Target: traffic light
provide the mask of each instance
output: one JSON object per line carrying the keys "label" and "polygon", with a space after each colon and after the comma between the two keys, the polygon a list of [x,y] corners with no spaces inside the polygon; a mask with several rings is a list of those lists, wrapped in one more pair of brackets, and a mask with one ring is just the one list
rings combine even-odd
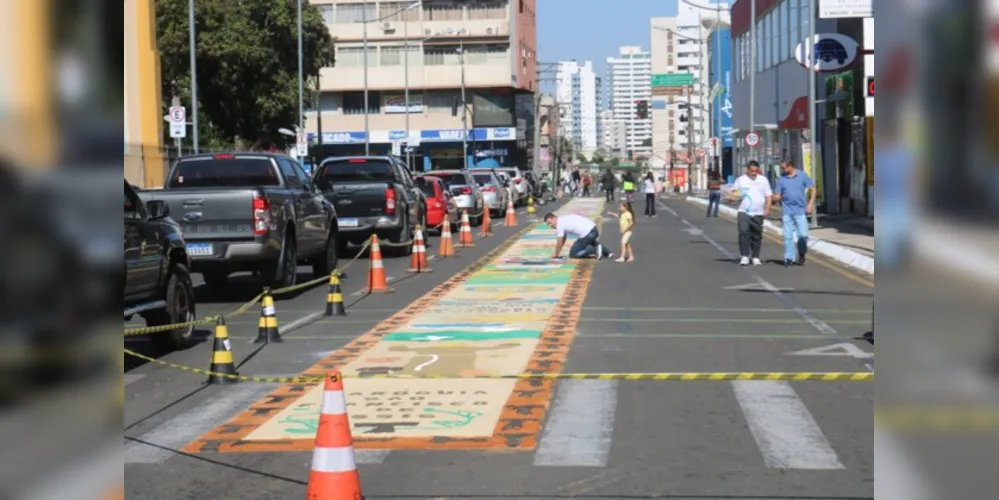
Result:
{"label": "traffic light", "polygon": [[646,100],[640,100],[636,102],[637,112],[636,114],[638,119],[647,119],[649,116],[649,102]]}

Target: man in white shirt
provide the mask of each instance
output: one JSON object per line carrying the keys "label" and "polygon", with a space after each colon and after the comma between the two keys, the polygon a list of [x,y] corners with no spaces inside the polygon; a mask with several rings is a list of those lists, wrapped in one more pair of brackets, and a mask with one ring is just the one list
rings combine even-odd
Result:
{"label": "man in white shirt", "polygon": [[545,223],[550,227],[556,230],[557,240],[556,248],[552,259],[558,259],[566,240],[567,235],[571,234],[577,238],[570,247],[569,258],[586,258],[595,255],[598,260],[611,257],[614,255],[606,251],[598,241],[599,233],[595,223],[589,219],[579,215],[573,214],[557,215],[550,213],[544,216]]}
{"label": "man in white shirt", "polygon": [[766,177],[761,175],[761,169],[759,163],[754,160],[747,163],[746,173],[735,181],[729,200],[734,201],[741,198],[741,203],[738,210],[738,221],[739,243],[741,257],[740,265],[747,266],[751,261],[754,266],[761,266],[762,262],[759,257],[762,243],[765,216],[769,216],[773,197],[773,193],[769,182]]}

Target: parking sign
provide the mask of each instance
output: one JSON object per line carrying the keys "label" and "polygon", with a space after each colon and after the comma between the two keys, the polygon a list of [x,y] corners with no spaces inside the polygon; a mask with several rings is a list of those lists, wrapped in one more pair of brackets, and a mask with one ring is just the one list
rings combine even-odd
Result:
{"label": "parking sign", "polygon": [[182,106],[172,106],[169,110],[170,136],[173,138],[186,138],[186,108]]}

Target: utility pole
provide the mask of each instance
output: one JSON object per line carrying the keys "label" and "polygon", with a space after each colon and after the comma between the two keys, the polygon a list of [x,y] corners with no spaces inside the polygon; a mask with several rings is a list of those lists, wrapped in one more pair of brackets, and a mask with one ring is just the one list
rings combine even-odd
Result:
{"label": "utility pole", "polygon": [[368,33],[367,5],[367,1],[363,4],[363,16],[362,20],[363,28],[363,40],[362,44],[363,58],[363,92],[364,114],[365,150],[365,156],[370,156],[370,131],[369,116],[370,108],[369,104],[368,73]]}
{"label": "utility pole", "polygon": [[303,60],[304,56],[303,51],[303,33],[302,4],[303,0],[297,0],[297,38],[298,60],[298,118],[295,123],[298,127],[297,133],[304,133],[304,75],[303,70],[304,66]]}
{"label": "utility pole", "polygon": [[191,82],[191,100],[192,108],[191,112],[192,126],[192,142],[194,154],[199,154],[198,110],[197,75],[196,48],[195,0],[189,0],[189,47]]}
{"label": "utility pole", "polygon": [[465,61],[464,57],[463,40],[459,44],[459,54],[461,69],[461,93],[462,115],[462,137],[463,159],[464,168],[468,170],[468,145],[467,141],[468,137],[468,124],[467,119],[468,109],[466,99]]}
{"label": "utility pole", "polygon": [[694,151],[694,140],[693,136],[694,132],[693,119],[693,105],[692,101],[693,95],[693,87],[688,87],[688,107],[687,111],[688,133],[688,163],[687,186],[688,195],[693,195],[693,183]]}
{"label": "utility pole", "polygon": [[407,167],[410,171],[414,171],[414,167],[411,163],[410,130],[410,95],[409,72],[409,51],[408,20],[403,21],[404,28],[404,85],[405,127],[406,133],[406,159]]}
{"label": "utility pole", "polygon": [[749,92],[750,96],[749,109],[749,132],[755,131],[755,99],[756,95],[755,91],[756,85],[757,59],[757,43],[756,20],[757,13],[755,0],[750,0],[750,75]]}
{"label": "utility pole", "polygon": [[[809,124],[809,135],[811,155],[810,160],[813,174],[818,175],[819,171],[817,167],[818,163],[817,130],[816,110],[815,66],[817,62],[815,56],[815,30],[816,4],[815,0],[808,0],[808,7],[809,41],[807,45],[809,51],[807,60],[812,61],[807,65],[808,77],[808,96],[809,106],[808,110]],[[811,216],[811,227],[818,227],[817,206],[813,208]],[[813,189],[817,189],[817,185]]]}
{"label": "utility pole", "polygon": [[722,109],[724,105],[727,89],[722,72],[721,53],[721,31],[722,27],[721,22],[721,4],[719,1],[716,5],[716,20],[715,27],[716,49],[716,82],[721,85],[722,91],[719,95],[718,103],[715,105],[716,123],[716,130],[714,136],[717,141],[714,147],[715,151],[715,169],[720,177],[721,173],[721,151],[723,143],[722,134]]}

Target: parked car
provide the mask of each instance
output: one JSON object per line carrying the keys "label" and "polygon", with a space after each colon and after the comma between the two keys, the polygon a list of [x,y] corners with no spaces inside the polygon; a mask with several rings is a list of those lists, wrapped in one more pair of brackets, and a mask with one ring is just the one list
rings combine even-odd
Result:
{"label": "parked car", "polygon": [[[321,163],[314,177],[316,185],[326,198],[336,207],[338,215],[338,225],[345,240],[355,244],[362,244],[375,234],[391,243],[400,243],[408,241],[414,236],[416,224],[427,228],[427,203],[424,195],[401,160],[391,156],[330,157]],[[408,255],[411,251],[411,245],[393,246],[394,253]]]}
{"label": "parked car", "polygon": [[429,173],[443,181],[454,199],[459,211],[468,211],[470,218],[470,223],[474,226],[480,225],[484,216],[479,215],[485,206],[484,196],[472,174],[466,170],[434,170]]}
{"label": "parked car", "polygon": [[530,192],[529,184],[520,169],[516,167],[503,167],[498,169],[502,173],[507,175],[511,180],[511,187],[514,197],[514,202],[516,206],[525,206]]}
{"label": "parked car", "polygon": [[483,194],[483,198],[486,206],[490,211],[492,216],[499,216],[505,212],[509,199],[508,183],[501,180],[499,172],[494,169],[469,169],[469,172],[473,177],[480,190]]}
{"label": "parked car", "polygon": [[191,271],[201,273],[209,286],[222,286],[233,272],[250,271],[260,275],[265,282],[274,287],[287,287],[297,283],[297,267],[299,263],[310,263],[316,276],[327,275],[337,267],[340,242],[335,209],[315,187],[298,162],[288,156],[268,153],[229,153],[183,157],[172,167],[163,190],[145,191],[140,194],[143,199],[163,201],[180,222],[191,261]]}
{"label": "parked car", "polygon": [[[124,262],[125,272],[122,286],[124,299],[124,318],[127,322],[135,315],[141,315],[150,327],[191,321],[196,318],[195,298],[190,273],[190,260],[180,225],[169,216],[169,206],[164,200],[153,200],[143,203],[136,190],[125,181],[124,186]],[[160,348],[180,349],[190,342],[194,327],[188,326],[165,332],[154,334],[149,339]]]}
{"label": "parked car", "polygon": [[427,176],[415,177],[417,184],[424,193],[427,204],[427,228],[438,228],[434,231],[440,231],[439,226],[444,222],[445,218],[450,221],[452,228],[456,228],[459,221],[459,213],[457,205],[453,196],[448,189],[443,180],[435,176]]}

